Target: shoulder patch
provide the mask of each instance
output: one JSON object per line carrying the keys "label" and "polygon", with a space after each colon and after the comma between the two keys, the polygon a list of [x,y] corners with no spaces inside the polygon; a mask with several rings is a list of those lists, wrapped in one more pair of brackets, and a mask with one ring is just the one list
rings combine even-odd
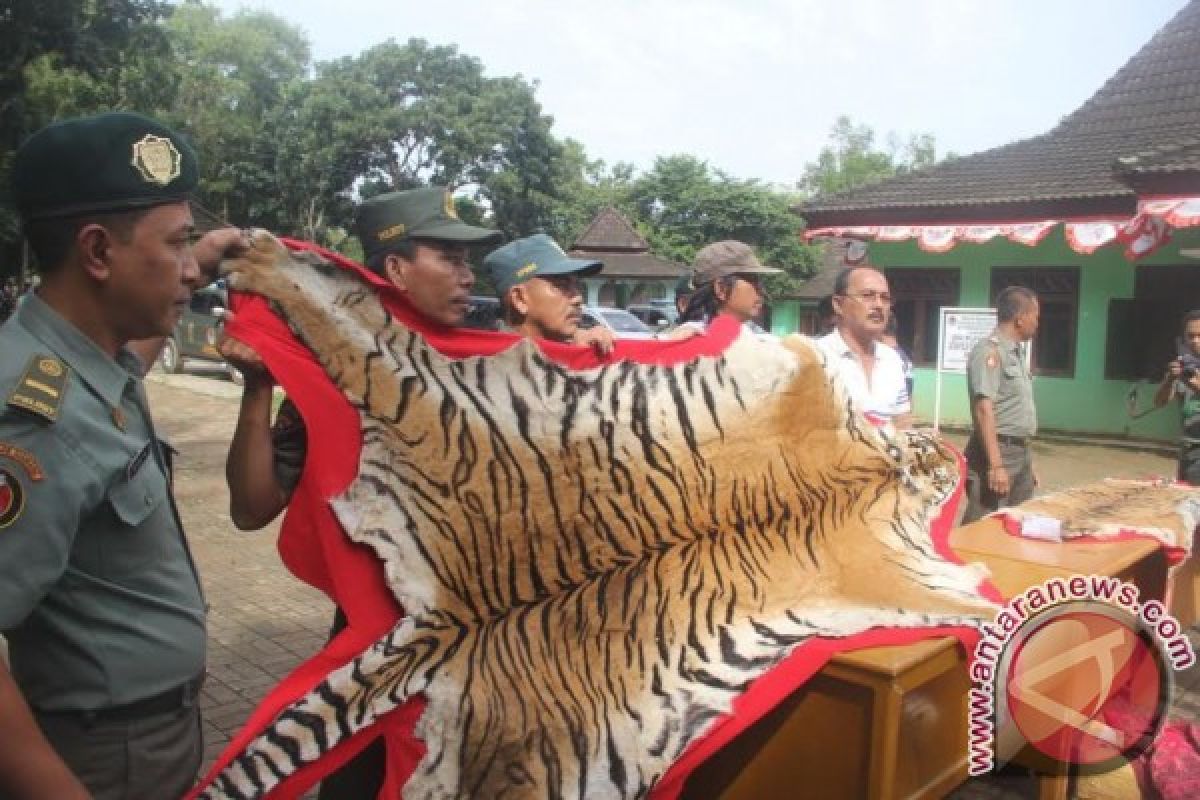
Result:
{"label": "shoulder patch", "polygon": [[28,474],[31,480],[36,482],[43,480],[45,476],[35,456],[27,451],[14,445],[4,442],[0,442],[0,457],[16,463]]}
{"label": "shoulder patch", "polygon": [[70,368],[60,359],[39,353],[31,358],[20,380],[7,398],[7,404],[12,407],[21,409],[42,417],[51,422],[55,422],[59,414],[67,384]]}
{"label": "shoulder patch", "polygon": [[996,352],[994,351],[988,354],[984,365],[989,369],[995,369],[998,365],[999,361]]}
{"label": "shoulder patch", "polygon": [[25,494],[23,486],[12,472],[0,467],[0,530],[7,528],[20,516],[24,508],[25,500]]}

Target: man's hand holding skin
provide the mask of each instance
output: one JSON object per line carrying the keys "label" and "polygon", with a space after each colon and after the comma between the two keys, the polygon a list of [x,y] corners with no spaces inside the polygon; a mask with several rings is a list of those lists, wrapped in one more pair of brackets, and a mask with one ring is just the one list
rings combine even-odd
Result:
{"label": "man's hand holding skin", "polygon": [[238,228],[226,227],[212,230],[202,235],[193,246],[193,252],[206,286],[217,279],[219,267],[222,261],[245,253],[249,247],[249,242],[245,231]]}
{"label": "man's hand holding skin", "polygon": [[[272,389],[275,382],[258,353],[247,344],[223,332],[216,348],[222,357],[243,375],[245,390],[265,388]],[[233,320],[235,314],[231,312],[226,312],[225,321]]]}
{"label": "man's hand holding skin", "polygon": [[606,328],[597,326],[587,330],[579,329],[574,336],[574,344],[591,347],[599,356],[606,356],[612,353],[615,343],[615,335]]}

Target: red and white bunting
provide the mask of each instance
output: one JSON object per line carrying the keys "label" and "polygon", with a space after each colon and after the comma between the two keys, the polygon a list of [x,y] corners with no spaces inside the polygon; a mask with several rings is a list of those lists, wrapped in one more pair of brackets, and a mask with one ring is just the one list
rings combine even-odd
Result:
{"label": "red and white bunting", "polygon": [[1124,223],[1112,221],[1096,221],[1077,223],[1067,222],[1064,226],[1064,234],[1069,246],[1077,253],[1086,254],[1091,254],[1101,247],[1116,241]]}
{"label": "red and white bunting", "polygon": [[1053,219],[1004,224],[858,226],[828,227],[808,230],[803,234],[806,240],[822,237],[840,237],[890,242],[914,240],[923,251],[945,253],[961,242],[980,244],[1001,236],[1015,243],[1036,247],[1059,223],[1063,224],[1066,241],[1075,252],[1086,255],[1115,242],[1124,243],[1126,257],[1133,260],[1149,254],[1170,240],[1172,229],[1200,226],[1200,197],[1143,198],[1139,203],[1139,213],[1130,219]]}

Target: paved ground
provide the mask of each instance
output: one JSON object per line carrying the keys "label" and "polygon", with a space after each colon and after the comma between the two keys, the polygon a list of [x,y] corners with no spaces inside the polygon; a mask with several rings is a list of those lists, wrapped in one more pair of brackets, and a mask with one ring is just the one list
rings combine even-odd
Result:
{"label": "paved ground", "polygon": [[[281,566],[275,548],[277,524],[256,533],[236,532],[230,520],[222,465],[236,418],[240,390],[220,374],[167,376],[155,372],[148,381],[148,392],[159,425],[181,452],[176,487],[182,513],[211,605],[209,677],[203,696],[208,761],[219,752],[267,688],[324,642],[333,610],[323,595],[294,580]],[[1054,489],[1111,476],[1172,475],[1173,459],[1160,454],[1086,445],[1037,443],[1035,453],[1045,489]],[[1032,784],[1025,777],[1019,776],[972,782],[954,794],[956,799],[1034,797]],[[1180,676],[1176,713],[1200,720],[1200,667]]]}

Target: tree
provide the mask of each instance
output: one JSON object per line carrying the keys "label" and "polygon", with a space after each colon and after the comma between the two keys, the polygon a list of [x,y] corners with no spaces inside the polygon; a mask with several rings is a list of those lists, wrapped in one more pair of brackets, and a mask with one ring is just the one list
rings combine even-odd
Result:
{"label": "tree", "polygon": [[[6,196],[12,156],[21,140],[48,120],[27,102],[30,67],[47,59],[99,82],[130,59],[130,53],[163,52],[165,41],[156,23],[167,10],[167,4],[159,0],[9,0],[0,6],[0,188],[0,193]],[[0,263],[9,270],[19,262],[17,219],[6,198],[0,205]]]}
{"label": "tree", "polygon": [[201,157],[201,183],[198,195],[200,202],[226,220],[290,232],[292,211],[280,197],[277,169],[282,142],[277,128],[285,98],[294,84],[308,78],[310,67],[309,43],[302,32],[278,16],[262,11],[240,11],[227,19],[215,8],[191,1],[177,8],[166,23],[177,81],[172,104],[159,110],[158,116],[189,136]]}
{"label": "tree", "polygon": [[824,196],[878,182],[897,174],[930,166],[937,162],[935,138],[927,133],[912,135],[904,142],[894,133],[889,135],[887,151],[875,148],[875,131],[865,124],[855,124],[848,116],[839,116],[830,133],[830,144],[822,148],[815,162],[807,164],[798,187],[810,196]]}
{"label": "tree", "polygon": [[737,180],[689,155],[677,155],[657,159],[654,168],[634,181],[631,193],[639,217],[646,224],[643,231],[655,252],[678,261],[690,263],[699,247],[724,239],[737,239],[753,246],[764,263],[784,269],[785,274],[770,282],[772,292],[786,291],[811,274],[816,263],[813,250],[801,242],[798,236],[799,220],[789,209],[798,198],[777,191],[754,180]]}

